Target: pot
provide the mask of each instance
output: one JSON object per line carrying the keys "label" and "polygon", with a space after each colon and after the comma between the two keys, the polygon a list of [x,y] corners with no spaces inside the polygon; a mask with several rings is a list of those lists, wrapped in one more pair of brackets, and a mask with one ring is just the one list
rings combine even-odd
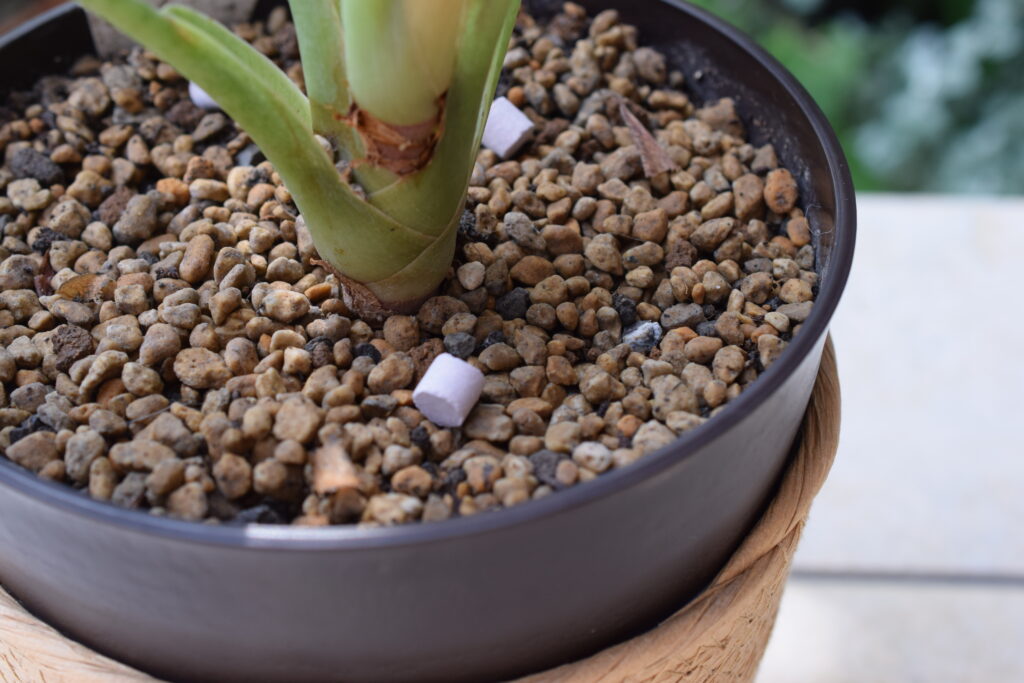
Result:
{"label": "pot", "polygon": [[[665,50],[673,66],[698,76],[689,80],[689,93],[698,102],[728,95],[735,98],[755,144],[773,141],[783,163],[794,172],[814,234],[821,285],[813,313],[779,360],[714,420],[633,465],[558,494],[511,509],[433,524],[380,529],[210,526],[159,518],[97,502],[67,487],[43,481],[0,457],[0,582],[37,615],[88,646],[158,676],[179,680],[270,680],[451,681],[508,678],[576,659],[651,627],[702,590],[747,533],[775,489],[809,399],[831,317],[847,279],[854,247],[855,215],[853,188],[844,157],[827,121],[802,87],[773,59],[722,20],[676,0],[584,1],[592,12],[618,5],[624,20],[639,26],[644,42]],[[88,24],[81,9],[66,6],[0,39],[0,88],[23,87],[34,77],[61,70],[92,48]],[[533,2],[540,15],[560,2]]]}

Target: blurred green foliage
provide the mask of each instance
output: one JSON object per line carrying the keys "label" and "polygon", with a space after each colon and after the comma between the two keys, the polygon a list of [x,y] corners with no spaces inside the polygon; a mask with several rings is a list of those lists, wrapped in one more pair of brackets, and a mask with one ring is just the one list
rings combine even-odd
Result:
{"label": "blurred green foliage", "polygon": [[693,0],[751,34],[794,73],[816,99],[836,129],[847,153],[858,189],[871,190],[1024,194],[1024,0],[898,0],[894,2],[869,2],[860,0]]}

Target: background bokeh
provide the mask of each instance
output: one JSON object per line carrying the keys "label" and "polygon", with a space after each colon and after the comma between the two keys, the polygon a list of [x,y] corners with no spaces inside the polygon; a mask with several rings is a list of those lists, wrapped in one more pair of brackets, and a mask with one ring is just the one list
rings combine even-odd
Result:
{"label": "background bokeh", "polygon": [[836,128],[851,163],[859,190],[1019,194],[1024,192],[1024,0],[696,0],[701,5],[750,33],[792,71],[810,91]]}

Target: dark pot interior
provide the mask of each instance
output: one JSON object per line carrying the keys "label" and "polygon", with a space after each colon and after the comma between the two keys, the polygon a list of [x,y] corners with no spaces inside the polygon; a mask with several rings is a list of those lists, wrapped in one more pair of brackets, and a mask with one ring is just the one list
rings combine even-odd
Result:
{"label": "dark pot interior", "polygon": [[[686,4],[670,0],[584,1],[594,11],[617,5],[626,21],[640,26],[643,42],[660,48],[689,75],[688,90],[697,102],[728,95],[735,98],[755,143],[774,142],[782,162],[795,173],[815,236],[822,284],[813,313],[781,359],[720,416],[657,453],[588,484],[509,510],[437,524],[383,529],[220,528],[157,518],[92,501],[68,488],[42,481],[0,457],[0,582],[36,614],[87,645],[159,676],[184,680],[474,680],[512,677],[576,659],[652,626],[697,594],[721,567],[763,509],[785,465],[813,385],[829,321],[846,281],[853,253],[855,222],[853,189],[843,155],[826,120],[800,85],[776,62],[727,24]],[[58,72],[92,48],[87,23],[79,8],[63,8],[0,39],[0,89],[24,86],[41,74]],[[528,3],[540,14],[559,6],[561,0]]]}

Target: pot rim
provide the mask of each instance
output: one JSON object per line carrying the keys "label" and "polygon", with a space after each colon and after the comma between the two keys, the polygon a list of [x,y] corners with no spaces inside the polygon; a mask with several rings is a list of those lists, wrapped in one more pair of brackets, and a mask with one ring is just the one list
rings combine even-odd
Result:
{"label": "pot rim", "polygon": [[[828,266],[813,307],[798,336],[789,343],[786,351],[745,391],[713,419],[627,467],[610,472],[582,485],[510,508],[432,523],[407,524],[393,527],[361,528],[352,525],[306,528],[283,525],[210,525],[156,516],[102,502],[62,484],[44,480],[0,456],[0,483],[45,505],[88,517],[93,521],[132,532],[159,536],[172,540],[246,550],[266,549],[292,551],[355,551],[452,541],[532,523],[586,506],[606,496],[643,483],[679,461],[690,458],[729,431],[759,404],[769,399],[825,334],[848,279],[854,253],[856,214],[854,190],[849,167],[833,129],[806,89],[773,57],[740,30],[707,11],[681,0],[660,0],[691,15],[762,64],[779,85],[792,97],[811,125],[828,162],[828,170],[836,207],[834,221],[835,237]],[[66,13],[83,10],[71,3],[50,11],[0,37],[0,42],[9,42]]]}

